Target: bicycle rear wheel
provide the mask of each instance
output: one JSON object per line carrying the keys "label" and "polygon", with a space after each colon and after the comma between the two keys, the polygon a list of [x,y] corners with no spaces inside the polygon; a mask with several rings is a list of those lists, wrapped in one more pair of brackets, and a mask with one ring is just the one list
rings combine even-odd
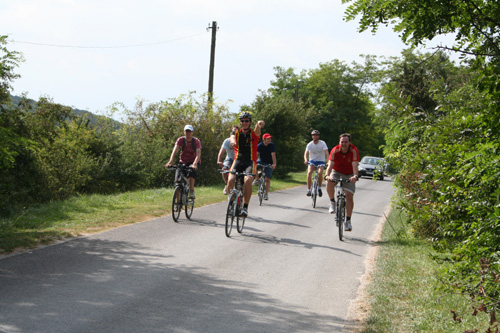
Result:
{"label": "bicycle rear wheel", "polygon": [[194,207],[194,199],[190,199],[188,198],[186,202],[185,208],[185,212],[186,218],[188,218],[190,221]]}
{"label": "bicycle rear wheel", "polygon": [[227,210],[226,212],[225,229],[225,233],[226,237],[230,237],[235,216],[236,210],[236,198],[235,194],[232,194],[228,202]]}
{"label": "bicycle rear wheel", "polygon": [[174,221],[174,222],[178,222],[179,217],[182,209],[182,196],[183,188],[179,186],[175,186],[172,202],[172,217]]}
{"label": "bicycle rear wheel", "polygon": [[340,197],[337,201],[337,211],[336,215],[338,227],[339,235],[339,240],[341,241],[343,240],[343,236],[345,219],[345,199]]}

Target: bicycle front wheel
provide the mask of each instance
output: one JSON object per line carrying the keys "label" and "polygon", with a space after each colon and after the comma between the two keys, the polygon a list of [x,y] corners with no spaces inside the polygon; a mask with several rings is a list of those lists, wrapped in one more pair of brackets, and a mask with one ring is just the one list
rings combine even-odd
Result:
{"label": "bicycle front wheel", "polygon": [[[244,226],[245,221],[245,217],[242,217],[239,213],[237,216],[236,226],[237,224],[237,229],[238,233],[242,233]],[[239,197],[240,200],[239,200],[238,204],[239,208],[239,212],[241,212],[241,210],[243,207],[243,197]]]}
{"label": "bicycle front wheel", "polygon": [[318,190],[318,185],[315,178],[315,180],[312,186],[311,195],[313,209],[314,208],[316,207],[317,196]]}
{"label": "bicycle front wheel", "polygon": [[259,202],[261,206],[262,204],[263,198],[265,191],[265,178],[263,175],[259,180],[259,187],[258,192]]}
{"label": "bicycle front wheel", "polygon": [[189,199],[186,200],[185,211],[186,218],[190,220],[191,218],[194,207],[194,199],[187,198]]}
{"label": "bicycle front wheel", "polygon": [[172,217],[174,221],[174,222],[178,222],[179,217],[182,209],[182,197],[183,191],[182,187],[178,186],[176,188],[175,186],[172,202]]}
{"label": "bicycle front wheel", "polygon": [[228,205],[226,213],[225,227],[225,231],[226,237],[230,237],[235,216],[236,210],[236,197],[233,193],[228,201]]}
{"label": "bicycle front wheel", "polygon": [[345,198],[341,198],[337,200],[337,213],[336,213],[338,228],[339,236],[339,240],[342,241],[343,240],[343,236],[345,219]]}

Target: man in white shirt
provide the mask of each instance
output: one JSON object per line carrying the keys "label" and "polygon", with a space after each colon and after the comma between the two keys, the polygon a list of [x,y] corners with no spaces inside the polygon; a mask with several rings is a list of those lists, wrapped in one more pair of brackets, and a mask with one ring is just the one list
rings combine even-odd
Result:
{"label": "man in white shirt", "polygon": [[325,167],[325,160],[328,160],[329,155],[328,148],[325,142],[319,139],[321,133],[317,130],[313,130],[311,133],[313,140],[309,142],[306,148],[304,155],[304,163],[309,164],[308,168],[307,181],[307,188],[308,186],[307,196],[311,196],[312,175],[314,171],[318,168],[318,178],[319,185],[318,194],[321,198],[322,194],[321,186],[323,178],[322,174]]}

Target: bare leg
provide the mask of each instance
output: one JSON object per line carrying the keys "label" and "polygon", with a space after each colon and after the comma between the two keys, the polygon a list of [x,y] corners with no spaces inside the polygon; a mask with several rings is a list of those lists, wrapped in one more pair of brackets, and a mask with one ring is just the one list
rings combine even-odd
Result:
{"label": "bare leg", "polygon": [[244,197],[244,202],[245,204],[249,204],[252,194],[252,184],[254,177],[249,176],[245,176],[243,195]]}

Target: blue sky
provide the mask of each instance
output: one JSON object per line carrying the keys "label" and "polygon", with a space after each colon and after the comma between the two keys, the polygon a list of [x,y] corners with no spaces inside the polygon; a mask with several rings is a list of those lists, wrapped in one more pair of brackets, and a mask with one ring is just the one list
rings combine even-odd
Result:
{"label": "blue sky", "polygon": [[[195,96],[200,96],[208,90],[211,32],[206,29],[215,20],[218,25],[215,62],[214,96],[217,102],[228,103],[232,111],[238,111],[241,104],[251,104],[260,90],[267,90],[274,77],[273,66],[292,67],[298,74],[301,70],[318,68],[319,64],[337,59],[350,63],[354,61],[361,62],[360,54],[371,54],[383,56],[398,56],[405,46],[391,29],[383,28],[374,36],[370,32],[358,33],[357,21],[346,23],[343,19],[346,6],[339,0],[278,1],[180,0],[0,0],[0,33],[9,35],[9,50],[22,52],[26,61],[16,70],[22,77],[14,82],[14,94],[27,93],[30,98],[51,97],[55,102],[101,114],[114,102],[121,102],[131,109],[138,98],[153,102],[174,98],[191,91],[196,91]],[[427,44],[428,49],[441,43],[450,45],[452,38],[443,38]]]}

